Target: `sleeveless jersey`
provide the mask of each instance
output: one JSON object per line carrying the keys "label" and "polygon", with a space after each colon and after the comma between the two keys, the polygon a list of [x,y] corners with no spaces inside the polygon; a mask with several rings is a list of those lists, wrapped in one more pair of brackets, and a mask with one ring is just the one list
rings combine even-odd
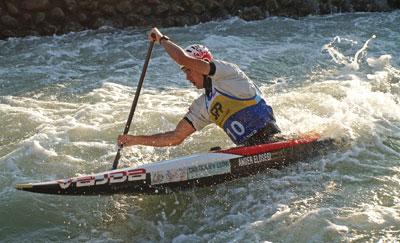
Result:
{"label": "sleeveless jersey", "polygon": [[186,115],[186,119],[190,120],[196,130],[200,130],[208,124],[214,123],[224,129],[227,134],[235,144],[241,144],[253,135],[266,126],[267,122],[275,121],[272,109],[263,99],[259,90],[254,84],[235,64],[214,60],[215,68],[215,74],[211,76],[212,82],[211,90],[208,95],[203,94],[193,102]]}

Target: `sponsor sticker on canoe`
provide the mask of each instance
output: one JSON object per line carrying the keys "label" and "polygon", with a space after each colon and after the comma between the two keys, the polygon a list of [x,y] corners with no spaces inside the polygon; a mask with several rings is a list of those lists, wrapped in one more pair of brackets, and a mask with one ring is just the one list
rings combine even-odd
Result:
{"label": "sponsor sticker on canoe", "polygon": [[57,181],[61,189],[66,189],[72,185],[70,184],[74,184],[78,187],[85,187],[98,185],[109,184],[115,184],[133,181],[144,180],[146,179],[146,169],[132,169],[134,170],[129,170],[114,172],[92,176],[86,176],[73,178],[62,180]]}
{"label": "sponsor sticker on canoe", "polygon": [[151,184],[155,185],[156,184],[160,184],[165,183],[182,181],[187,180],[187,168],[180,168],[178,169],[173,169],[162,171],[158,171],[151,173]]}
{"label": "sponsor sticker on canoe", "polygon": [[188,179],[192,179],[217,175],[228,173],[230,173],[231,170],[229,161],[220,161],[218,162],[205,164],[191,167],[188,168]]}
{"label": "sponsor sticker on canoe", "polygon": [[176,169],[172,169],[164,171],[157,171],[151,173],[151,184],[153,185],[166,183],[183,181],[210,176],[223,174],[230,173],[231,169],[229,161],[219,161],[217,162],[209,163],[201,165],[195,166]]}
{"label": "sponsor sticker on canoe", "polygon": [[272,158],[272,154],[270,153],[261,153],[263,154],[259,154],[251,156],[243,157],[238,159],[239,163],[239,166],[245,166],[254,164],[259,163],[261,163],[269,160]]}

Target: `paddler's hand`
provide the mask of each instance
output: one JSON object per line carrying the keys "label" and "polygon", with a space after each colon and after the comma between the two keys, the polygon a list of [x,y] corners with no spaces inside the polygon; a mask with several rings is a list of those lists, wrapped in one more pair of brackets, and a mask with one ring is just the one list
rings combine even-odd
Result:
{"label": "paddler's hand", "polygon": [[154,27],[154,29],[153,27],[149,33],[148,38],[150,41],[154,41],[158,43],[159,43],[160,39],[163,35],[158,29],[159,28]]}
{"label": "paddler's hand", "polygon": [[134,145],[134,136],[130,135],[119,135],[117,139],[118,146],[122,147],[125,146],[123,147],[127,146],[131,146]]}

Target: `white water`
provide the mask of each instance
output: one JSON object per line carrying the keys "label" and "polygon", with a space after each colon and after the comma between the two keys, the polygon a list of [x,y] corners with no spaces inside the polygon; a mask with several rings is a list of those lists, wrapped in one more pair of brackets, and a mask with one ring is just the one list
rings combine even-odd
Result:
{"label": "white water", "polygon": [[[183,46],[195,41],[208,45],[217,58],[235,62],[260,86],[268,102],[273,106],[279,125],[285,134],[301,133],[313,130],[346,143],[345,149],[308,162],[302,162],[280,171],[273,171],[210,188],[205,188],[164,196],[136,196],[124,195],[93,197],[67,197],[32,194],[14,190],[15,183],[47,180],[109,170],[116,152],[115,139],[123,130],[148,45],[144,30],[123,30],[106,29],[76,33],[55,37],[33,37],[0,41],[0,202],[0,241],[152,241],[195,242],[258,241],[287,242],[397,241],[400,236],[400,101],[399,12],[388,13],[348,14],[323,17],[309,17],[299,20],[274,18],[253,22],[245,22],[236,18],[194,26],[163,29],[171,38]],[[172,129],[185,113],[192,100],[199,95],[160,47],[156,46],[148,71],[144,87],[130,133],[152,133]],[[233,145],[219,128],[210,126],[186,140],[182,145],[171,148],[155,148],[139,146],[125,149],[120,167],[151,162],[207,150],[214,146],[228,147]]]}

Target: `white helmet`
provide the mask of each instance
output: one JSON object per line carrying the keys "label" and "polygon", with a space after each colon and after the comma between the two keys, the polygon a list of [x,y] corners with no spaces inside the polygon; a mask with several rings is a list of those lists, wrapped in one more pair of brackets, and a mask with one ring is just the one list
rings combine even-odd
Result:
{"label": "white helmet", "polygon": [[198,44],[194,44],[185,48],[186,53],[187,53],[192,57],[205,61],[210,62],[213,60],[213,57],[211,53],[208,49],[208,48],[202,45]]}

